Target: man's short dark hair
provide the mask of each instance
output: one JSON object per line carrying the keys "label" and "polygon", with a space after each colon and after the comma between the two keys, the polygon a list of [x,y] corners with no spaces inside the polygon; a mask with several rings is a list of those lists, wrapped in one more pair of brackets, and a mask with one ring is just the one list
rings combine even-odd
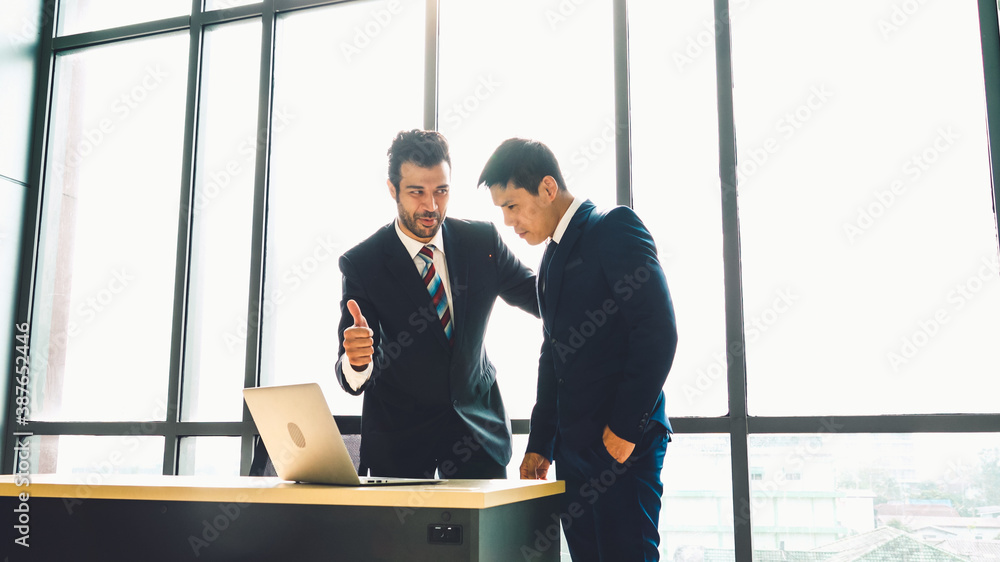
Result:
{"label": "man's short dark hair", "polygon": [[560,190],[566,190],[565,182],[554,154],[545,144],[533,140],[518,138],[510,138],[501,143],[488,160],[480,176],[478,185],[489,187],[496,185],[507,186],[510,181],[517,187],[525,189],[534,196],[538,194],[538,188],[545,176],[553,176]]}
{"label": "man's short dark hair", "polygon": [[395,187],[398,194],[402,177],[400,171],[403,163],[410,162],[422,168],[431,168],[443,162],[451,164],[447,139],[439,132],[415,129],[408,131],[400,131],[394,139],[387,153],[388,157],[388,178]]}

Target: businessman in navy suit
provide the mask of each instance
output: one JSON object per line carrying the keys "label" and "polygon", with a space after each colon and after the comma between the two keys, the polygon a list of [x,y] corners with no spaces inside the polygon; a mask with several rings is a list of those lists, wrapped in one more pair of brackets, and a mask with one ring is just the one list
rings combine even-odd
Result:
{"label": "businessman in navy suit", "polygon": [[502,209],[504,222],[532,246],[549,240],[538,273],[538,295],[543,324],[536,402],[532,412],[529,442],[520,470],[522,479],[544,479],[554,459],[557,478],[566,482],[560,517],[573,560],[627,561],[658,560],[658,522],[662,491],[660,475],[671,428],[664,410],[663,386],[676,351],[677,337],[673,307],[651,234],[628,206],[599,212],[592,202],[575,199],[566,186],[553,152],[540,142],[514,138],[503,142],[489,159],[478,182],[489,187],[494,204]]}
{"label": "businessman in navy suit", "polygon": [[534,274],[509,252],[492,223],[446,218],[451,164],[446,139],[438,132],[414,130],[398,133],[389,151],[388,189],[397,206],[398,218],[344,254],[339,261],[343,277],[342,317],[339,325],[340,343],[336,374],[344,389],[354,395],[364,393],[361,430],[360,472],[380,476],[431,477],[437,472],[442,478],[504,478],[511,455],[511,428],[496,380],[496,370],[484,349],[484,333],[497,297],[538,317]]}

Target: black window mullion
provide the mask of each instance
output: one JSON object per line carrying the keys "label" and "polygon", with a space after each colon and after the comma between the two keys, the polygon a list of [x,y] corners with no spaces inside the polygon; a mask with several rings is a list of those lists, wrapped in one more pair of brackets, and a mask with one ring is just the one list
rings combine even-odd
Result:
{"label": "black window mullion", "polygon": [[[45,159],[53,82],[54,62],[53,41],[57,10],[57,0],[44,0],[39,32],[39,43],[32,127],[31,151],[21,240],[16,319],[16,324],[31,326],[34,291],[34,281],[37,265],[37,253],[43,194],[41,187],[44,181]],[[18,425],[16,419],[16,399],[15,382],[17,378],[16,364],[12,355],[10,364],[2,372],[8,373],[8,399],[5,422],[3,428],[0,473],[12,473],[16,471],[14,446],[15,432],[31,433],[33,423],[29,421],[26,426]],[[30,396],[29,410],[35,398]],[[33,339],[29,330],[29,342]],[[2,345],[11,345],[10,341]]]}
{"label": "black window mullion", "polygon": [[616,162],[616,198],[617,204],[631,207],[633,203],[631,184],[631,156],[630,111],[629,56],[627,0],[614,0],[613,11],[614,88],[615,94],[615,140]]}
{"label": "black window mullion", "polygon": [[251,4],[250,5],[236,6],[203,12],[201,16],[203,25],[205,26],[231,22],[260,16],[262,13],[262,9],[261,5]]}
{"label": "black window mullion", "polygon": [[427,130],[437,130],[438,123],[439,77],[440,21],[439,13],[440,7],[440,0],[426,0],[425,49],[424,104],[423,127]]}
{"label": "black window mullion", "polygon": [[180,420],[183,396],[183,378],[186,326],[187,299],[189,284],[192,235],[192,206],[196,169],[197,133],[201,83],[201,66],[203,51],[203,36],[201,0],[192,0],[189,32],[190,36],[187,91],[185,105],[185,121],[178,220],[173,323],[171,333],[171,346],[164,431],[163,475],[176,474],[179,446],[175,426]]}
{"label": "black window mullion", "polygon": [[850,415],[770,417],[748,417],[748,426],[750,434],[818,434],[901,433],[987,433],[1000,432],[1000,414],[910,414],[908,415]]}
{"label": "black window mullion", "polygon": [[[271,134],[270,121],[273,99],[273,67],[276,19],[275,0],[264,0],[262,7],[262,24],[260,62],[259,95],[257,121],[253,216],[251,243],[250,286],[249,290],[244,382],[244,387],[258,386],[260,379],[262,314],[264,308],[264,276],[267,219],[266,215]],[[245,475],[249,474],[254,448],[254,426],[245,403],[243,409],[243,424],[240,474]]]}
{"label": "black window mullion", "polygon": [[56,37],[52,41],[52,50],[56,52],[72,49],[93,46],[118,41],[132,39],[187,29],[191,26],[193,17],[198,17],[200,26],[217,24],[251,18],[261,14],[261,7],[253,4],[204,12],[193,8],[191,15],[176,16],[160,20],[150,21]]}
{"label": "black window mullion", "polygon": [[737,562],[752,562],[752,531],[750,517],[750,489],[744,322],[742,306],[742,274],[741,269],[739,220],[737,200],[737,161],[735,119],[733,97],[731,29],[728,0],[714,0],[716,50],[716,72],[718,105],[719,157],[721,188],[726,329],[731,457],[733,492],[735,557]]}
{"label": "black window mullion", "polygon": [[997,177],[1000,173],[1000,25],[998,25],[998,12],[1000,5],[994,0],[979,0],[978,4],[984,72],[987,118],[988,141],[995,221],[1000,233],[1000,213],[997,213],[997,203],[1000,199],[1000,184]]}
{"label": "black window mullion", "polygon": [[182,30],[188,28],[194,13],[190,16],[177,16],[161,20],[136,23],[114,28],[105,29],[58,37],[53,38],[52,49],[56,52],[77,48],[90,47],[107,43]]}
{"label": "black window mullion", "polygon": [[187,422],[171,423],[161,420],[160,421],[131,421],[109,422],[90,421],[86,422],[74,421],[41,421],[32,423],[33,435],[40,436],[45,435],[56,436],[69,435],[118,437],[127,436],[149,437],[154,436],[234,436],[241,435],[245,425],[238,421],[222,422]]}

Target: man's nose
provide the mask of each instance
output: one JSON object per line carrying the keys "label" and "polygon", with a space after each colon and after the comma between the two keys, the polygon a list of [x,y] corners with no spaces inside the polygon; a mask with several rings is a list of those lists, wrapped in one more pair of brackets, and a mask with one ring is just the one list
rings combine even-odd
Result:
{"label": "man's nose", "polygon": [[421,208],[425,210],[431,211],[435,211],[439,208],[436,200],[433,194],[426,194],[421,200]]}

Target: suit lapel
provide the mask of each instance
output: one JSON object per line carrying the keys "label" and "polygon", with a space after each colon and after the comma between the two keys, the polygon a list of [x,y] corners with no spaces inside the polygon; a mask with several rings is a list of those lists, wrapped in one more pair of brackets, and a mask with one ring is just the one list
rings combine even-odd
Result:
{"label": "suit lapel", "polygon": [[[456,345],[462,333],[467,302],[466,298],[469,286],[469,267],[467,255],[463,250],[462,242],[449,226],[449,220],[446,218],[442,227],[442,235],[445,248],[445,254],[448,270],[451,298],[449,305],[451,309],[453,334]],[[444,344],[448,345],[442,328],[441,333]]]}
{"label": "suit lapel", "polygon": [[546,302],[543,298],[542,285],[543,275],[544,277],[547,273],[545,266],[545,255],[543,251],[543,255],[538,267],[536,277],[536,295],[543,321],[543,326],[546,316]]}
{"label": "suit lapel", "polygon": [[548,271],[544,299],[544,314],[550,324],[555,315],[555,311],[561,291],[564,274],[564,269],[568,258],[581,235],[587,220],[596,206],[588,200],[582,203],[572,218],[553,255]]}
{"label": "suit lapel", "polygon": [[[422,280],[414,262],[398,237],[394,225],[390,224],[386,229],[383,246],[386,257],[385,261],[386,267],[395,279],[397,286],[401,292],[405,293],[413,304],[413,311],[430,323],[430,331],[436,335],[443,345],[448,346],[447,339],[444,334],[443,328],[437,318],[428,291]],[[434,316],[434,321],[430,321],[430,316]]]}

